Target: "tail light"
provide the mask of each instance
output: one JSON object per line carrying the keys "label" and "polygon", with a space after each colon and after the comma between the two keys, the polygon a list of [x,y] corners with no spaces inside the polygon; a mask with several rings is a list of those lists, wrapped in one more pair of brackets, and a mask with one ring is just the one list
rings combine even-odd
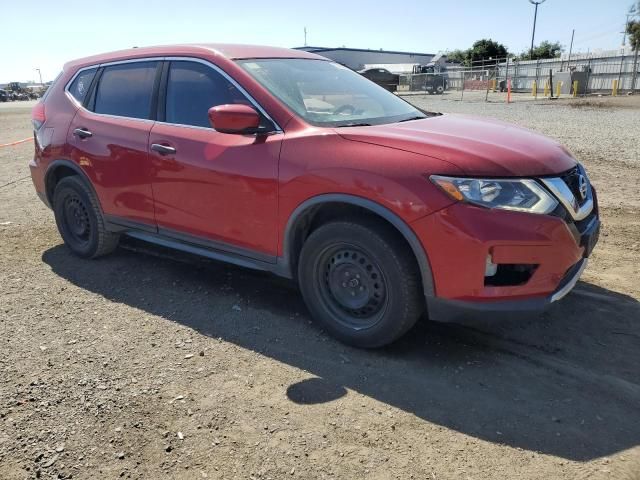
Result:
{"label": "tail light", "polygon": [[44,123],[46,119],[45,112],[45,106],[43,102],[38,102],[32,110],[32,123],[36,131],[40,129],[40,128]]}

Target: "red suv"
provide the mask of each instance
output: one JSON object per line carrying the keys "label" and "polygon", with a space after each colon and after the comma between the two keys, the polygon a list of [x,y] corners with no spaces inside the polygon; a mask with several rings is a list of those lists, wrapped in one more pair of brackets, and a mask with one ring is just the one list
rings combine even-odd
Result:
{"label": "red suv", "polygon": [[33,112],[35,155],[29,166],[38,196],[53,209],[61,237],[73,253],[89,259],[112,252],[123,235],[295,279],[314,318],[340,340],[362,347],[377,347],[393,341],[409,330],[425,309],[433,320],[447,320],[502,311],[537,310],[563,297],[576,283],[598,238],[599,224],[596,196],[583,167],[559,143],[519,127],[492,120],[424,112],[338,63],[310,53],[286,49],[237,45],[189,45],[133,49],[71,61]]}

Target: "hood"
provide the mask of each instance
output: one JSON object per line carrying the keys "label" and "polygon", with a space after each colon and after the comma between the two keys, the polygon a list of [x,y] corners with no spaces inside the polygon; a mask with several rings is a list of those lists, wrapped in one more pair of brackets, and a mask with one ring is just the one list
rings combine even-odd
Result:
{"label": "hood", "polygon": [[462,115],[442,115],[424,119],[399,123],[366,127],[350,127],[336,129],[337,133],[345,139],[388,147],[428,156],[454,164],[470,176],[500,177],[519,176],[535,176],[554,175],[568,170],[576,165],[576,161],[566,149],[554,140],[515,125],[491,119]]}

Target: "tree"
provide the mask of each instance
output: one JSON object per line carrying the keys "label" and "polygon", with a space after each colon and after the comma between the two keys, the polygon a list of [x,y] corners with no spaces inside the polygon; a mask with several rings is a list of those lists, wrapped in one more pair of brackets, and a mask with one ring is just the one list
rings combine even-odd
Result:
{"label": "tree", "polygon": [[551,59],[554,58],[559,57],[562,51],[564,50],[562,46],[559,42],[555,42],[543,41],[539,45],[534,47],[531,53],[527,52],[521,54],[520,59],[523,60]]}
{"label": "tree", "polygon": [[499,58],[504,59],[508,54],[507,48],[503,45],[490,39],[482,39],[477,41],[476,41],[468,51],[468,60],[471,65],[478,60],[486,60]]}
{"label": "tree", "polygon": [[629,37],[629,42],[633,50],[636,51],[640,50],[640,21],[631,20],[627,24],[626,28],[626,32]]}
{"label": "tree", "polygon": [[447,53],[447,59],[450,60],[459,62],[467,66],[473,66],[473,62],[476,62],[480,60],[487,60],[504,59],[508,54],[507,48],[503,45],[490,39],[482,39],[475,42],[474,43],[471,48],[464,50],[454,50]]}
{"label": "tree", "polygon": [[446,56],[448,61],[458,62],[462,64],[466,64],[467,62],[467,54],[468,50],[463,50],[457,49],[446,53]]}
{"label": "tree", "polygon": [[626,27],[626,33],[629,38],[629,42],[633,50],[636,51],[640,50],[640,21],[636,20],[628,20],[631,18],[637,18],[640,14],[640,0],[638,0],[636,4],[635,2],[629,9],[627,16],[628,21]]}
{"label": "tree", "polygon": [[[628,20],[626,31],[629,36],[629,44],[635,53],[633,61],[633,76],[631,79],[631,92],[635,91],[636,85],[636,80],[638,77],[638,52],[640,52],[640,21],[636,20]],[[629,14],[627,17],[640,15],[640,0],[639,0],[637,5],[632,6],[629,10]]]}

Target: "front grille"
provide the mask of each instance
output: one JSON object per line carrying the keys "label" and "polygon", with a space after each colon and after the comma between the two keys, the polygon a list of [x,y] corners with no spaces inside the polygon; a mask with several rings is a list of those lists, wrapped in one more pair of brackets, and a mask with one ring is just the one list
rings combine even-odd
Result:
{"label": "front grille", "polygon": [[582,198],[582,194],[580,192],[580,184],[579,180],[581,175],[579,168],[577,166],[560,176],[560,177],[564,182],[570,190],[574,196],[580,207],[587,201],[587,198]]}

